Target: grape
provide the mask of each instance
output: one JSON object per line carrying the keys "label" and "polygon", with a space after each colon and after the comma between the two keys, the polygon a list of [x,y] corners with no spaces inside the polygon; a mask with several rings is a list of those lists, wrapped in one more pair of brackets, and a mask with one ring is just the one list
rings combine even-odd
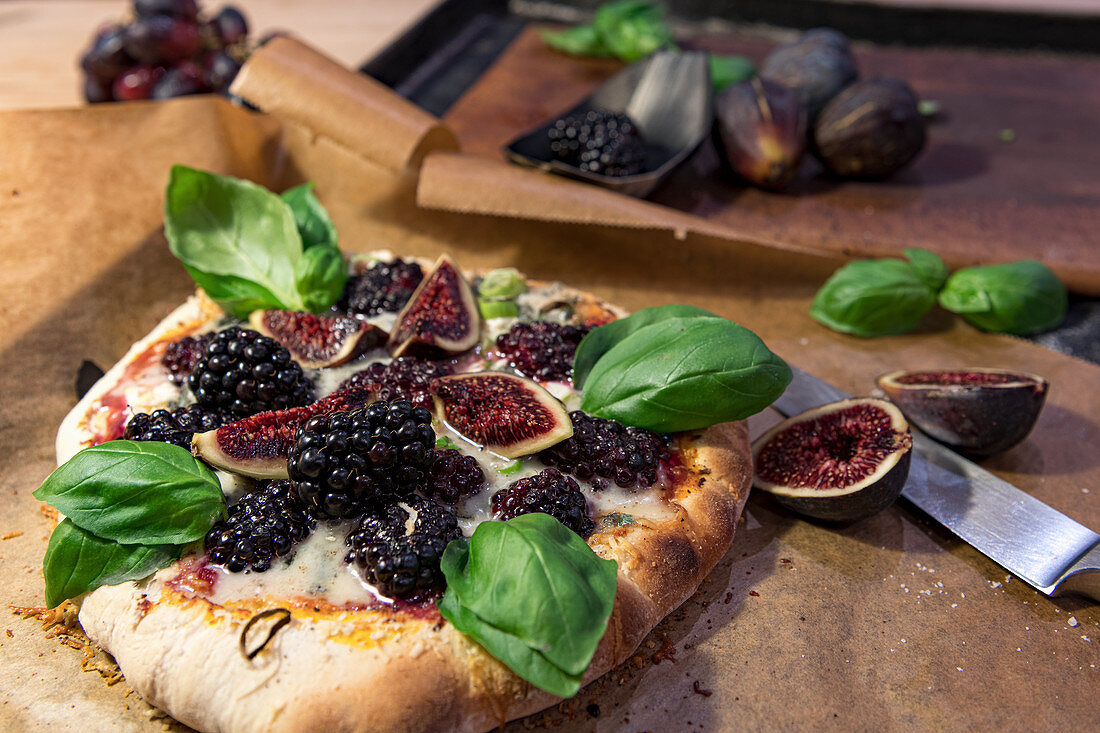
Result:
{"label": "grape", "polygon": [[103,80],[91,75],[86,75],[83,88],[85,99],[90,103],[100,103],[113,101],[112,82]]}
{"label": "grape", "polygon": [[175,61],[191,57],[198,51],[201,39],[197,28],[194,24],[164,16],[154,16],[147,18],[140,18],[127,29],[125,37],[125,49],[134,58],[146,64],[152,64]]}
{"label": "grape", "polygon": [[109,82],[135,63],[134,59],[127,53],[124,47],[125,29],[121,27],[109,27],[101,32],[96,36],[90,49],[86,52],[81,61],[82,68],[89,75],[97,77],[100,81]]}
{"label": "grape", "polygon": [[127,101],[148,99],[152,96],[154,88],[160,77],[160,70],[147,65],[140,65],[132,68],[123,73],[114,83],[112,89],[114,98],[120,101]]}
{"label": "grape", "polygon": [[243,40],[248,32],[247,22],[240,10],[233,6],[225,6],[211,22],[211,26],[216,36],[220,38],[226,46],[235,44]]}
{"label": "grape", "polygon": [[136,14],[140,17],[149,17],[157,15],[162,15],[190,20],[194,20],[198,13],[197,0],[134,0],[133,4]]}
{"label": "grape", "polygon": [[201,70],[192,62],[183,62],[178,66],[168,70],[156,85],[152,92],[152,98],[159,100],[201,93],[206,91]]}
{"label": "grape", "polygon": [[221,51],[213,51],[207,54],[204,62],[206,83],[213,91],[225,91],[238,73],[240,66],[232,57]]}

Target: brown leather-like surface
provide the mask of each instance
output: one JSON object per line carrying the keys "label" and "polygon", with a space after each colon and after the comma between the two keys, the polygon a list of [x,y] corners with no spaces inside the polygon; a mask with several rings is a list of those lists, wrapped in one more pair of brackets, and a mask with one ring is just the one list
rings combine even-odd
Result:
{"label": "brown leather-like surface", "polygon": [[[381,247],[432,258],[447,250],[463,267],[514,266],[537,278],[563,280],[630,309],[672,302],[693,302],[753,328],[781,357],[853,393],[869,394],[875,376],[895,368],[1001,366],[1039,373],[1052,383],[1048,401],[1030,438],[982,465],[1093,529],[1100,529],[1100,368],[1016,339],[984,334],[939,311],[911,335],[863,340],[832,333],[806,314],[814,291],[840,262],[689,232],[680,240],[667,231],[525,220],[427,210],[414,206],[416,182],[303,127],[234,109],[221,99],[197,98],[154,104],[109,105],[91,109],[0,114],[5,163],[0,168],[0,234],[6,265],[0,271],[0,446],[0,535],[23,532],[0,542],[0,594],[6,606],[42,605],[41,560],[51,526],[30,494],[53,467],[53,439],[58,423],[75,402],[73,380],[83,358],[108,367],[194,288],[160,234],[162,193],[170,164],[178,162],[249,177],[279,188],[310,179],[336,221],[343,248],[356,251]],[[891,730],[1096,728],[1100,606],[1079,597],[1048,600],[902,505],[840,530],[799,520],[754,493],[732,547],[694,596],[643,644],[638,658],[581,692],[576,701],[537,720],[572,730],[759,730],[784,728]],[[0,730],[74,726],[125,731],[162,730],[138,700],[79,670],[80,654],[44,637],[37,623],[9,616],[0,625]],[[750,420],[757,434],[770,417]]]}
{"label": "brown leather-like surface", "polygon": [[[883,182],[839,182],[826,177],[817,161],[807,159],[788,194],[769,193],[729,181],[718,170],[718,157],[709,141],[649,197],[651,201],[725,225],[744,238],[851,256],[899,255],[905,247],[924,247],[940,253],[953,266],[1033,258],[1046,262],[1074,291],[1100,296],[1100,258],[1096,253],[1096,233],[1100,228],[1100,144],[1095,132],[1100,123],[1100,60],[1086,57],[881,47],[855,43],[854,52],[863,78],[886,74],[907,80],[921,98],[938,101],[943,117],[930,127],[928,147],[911,167]],[[622,66],[614,61],[572,58],[550,51],[529,28],[446,114],[445,120],[457,132],[463,151],[501,160],[501,147],[520,134],[572,107]],[[775,44],[763,40],[700,39],[700,47],[762,59]],[[1001,142],[1001,130],[1012,130],[1012,142]]]}

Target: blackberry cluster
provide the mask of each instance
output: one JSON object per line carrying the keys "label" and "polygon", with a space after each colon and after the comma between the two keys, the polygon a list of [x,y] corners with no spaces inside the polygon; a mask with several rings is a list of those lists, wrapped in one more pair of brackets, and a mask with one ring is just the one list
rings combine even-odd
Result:
{"label": "blackberry cluster", "polygon": [[418,264],[397,258],[391,262],[380,262],[361,274],[349,278],[344,291],[336,306],[340,310],[352,314],[375,315],[385,312],[396,312],[401,310],[423,278],[423,272]]}
{"label": "blackberry cluster", "polygon": [[363,516],[354,530],[346,536],[345,543],[349,548],[345,561],[358,565],[367,581],[376,587],[382,595],[392,598],[404,598],[414,594],[441,589],[445,582],[440,566],[440,560],[447,543],[462,536],[455,513],[450,509],[430,499],[412,497],[407,503],[417,514],[411,533],[407,531],[408,511],[396,502],[377,506]]}
{"label": "blackberry cluster", "polygon": [[454,505],[462,498],[473,495],[481,491],[486,485],[485,474],[474,456],[465,455],[455,448],[435,450],[434,459],[428,471],[427,482],[423,492],[446,504]]}
{"label": "blackberry cluster", "polygon": [[596,109],[557,120],[547,132],[552,154],[556,159],[585,171],[610,176],[622,176],[635,175],[645,171],[645,148],[636,126],[628,116],[622,113]]}
{"label": "blackberry cluster", "polygon": [[209,409],[231,413],[239,418],[270,410],[276,410],[309,404],[314,398],[313,385],[305,376],[299,364],[292,359],[290,352],[275,341],[254,331],[234,327],[221,332],[212,337],[201,360],[196,364],[188,379],[188,383],[197,403]]}
{"label": "blackberry cluster", "polygon": [[189,376],[197,364],[204,356],[206,348],[214,334],[206,334],[195,337],[188,336],[169,344],[162,358],[162,364],[168,371],[173,382],[180,385],[186,383]]}
{"label": "blackberry cluster", "polygon": [[354,374],[341,384],[340,389],[365,386],[369,387],[377,392],[377,397],[382,400],[407,399],[416,406],[430,408],[433,401],[428,387],[434,378],[451,374],[453,370],[449,363],[425,360],[414,357],[401,356],[386,364],[379,362],[373,363],[363,370]]}
{"label": "blackberry cluster", "polygon": [[216,523],[205,536],[204,544],[210,563],[224,566],[232,572],[263,572],[270,569],[273,560],[289,553],[295,544],[306,538],[312,531],[316,523],[287,480],[269,482],[259,490],[246,495],[228,508],[228,518]]}
{"label": "blackberry cluster", "polygon": [[288,461],[288,473],[301,499],[322,517],[346,518],[362,512],[369,503],[409,495],[422,484],[432,460],[435,435],[431,425],[431,413],[403,399],[391,402],[378,401],[363,409],[314,416],[300,429]]}
{"label": "blackberry cluster", "polygon": [[151,413],[139,413],[132,416],[126,426],[123,437],[128,440],[165,442],[190,449],[193,434],[216,429],[229,422],[233,419],[219,412],[208,410],[198,405],[191,405],[171,411],[162,408]]}
{"label": "blackberry cluster", "polygon": [[667,448],[661,436],[641,428],[625,426],[617,421],[594,417],[580,411],[570,413],[574,431],[573,436],[541,452],[538,457],[549,465],[589,482],[597,489],[606,488],[612,482],[623,488],[642,488],[651,486],[657,481],[657,467],[660,461],[667,456]]}
{"label": "blackberry cluster", "polygon": [[538,321],[531,323],[517,323],[506,333],[497,337],[496,348],[518,372],[528,377],[543,381],[570,379],[577,346],[589,329],[543,321]]}
{"label": "blackberry cluster", "polygon": [[576,480],[563,474],[555,468],[547,468],[536,475],[518,480],[505,489],[497,492],[491,497],[491,508],[496,519],[507,520],[525,514],[540,512],[551,515],[584,539],[593,531],[595,525],[588,513],[587,501]]}

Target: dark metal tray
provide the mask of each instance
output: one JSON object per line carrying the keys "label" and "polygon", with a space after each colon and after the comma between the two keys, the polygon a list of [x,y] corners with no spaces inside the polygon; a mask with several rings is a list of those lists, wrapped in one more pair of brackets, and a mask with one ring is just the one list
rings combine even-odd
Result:
{"label": "dark metal tray", "polygon": [[[855,38],[890,43],[1051,49],[1100,53],[1100,17],[1039,15],[1032,13],[983,12],[940,9],[913,9],[804,0],[747,0],[731,3],[726,0],[685,0],[667,2],[672,20],[691,22],[714,16],[732,22],[768,22],[798,29],[830,24]],[[582,12],[600,5],[599,0],[548,3],[501,0],[445,0],[360,69],[439,117],[481,76],[530,21],[552,19],[580,20]],[[1071,296],[1069,315],[1059,328],[1027,339],[1100,365],[1100,300]]]}

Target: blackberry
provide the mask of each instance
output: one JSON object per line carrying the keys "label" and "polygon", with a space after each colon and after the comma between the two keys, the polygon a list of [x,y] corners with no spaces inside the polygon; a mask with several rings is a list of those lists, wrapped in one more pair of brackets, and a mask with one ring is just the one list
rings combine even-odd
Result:
{"label": "blackberry", "polygon": [[224,566],[232,572],[263,572],[270,569],[273,559],[289,554],[295,544],[306,538],[312,531],[316,522],[293,490],[288,480],[269,482],[259,490],[246,495],[228,508],[228,518],[217,522],[206,535],[204,544],[210,563]]}
{"label": "blackberry", "polygon": [[495,519],[506,520],[525,514],[540,512],[551,515],[582,538],[586,538],[594,530],[594,523],[588,513],[587,500],[576,481],[554,468],[548,468],[535,475],[520,479],[504,489],[495,493],[490,500]]}
{"label": "blackberry", "polygon": [[361,274],[350,277],[341,296],[336,305],[337,309],[352,314],[375,315],[385,312],[396,312],[401,310],[423,278],[423,271],[418,264],[397,258],[391,262],[380,262]]}
{"label": "blackberry", "polygon": [[187,382],[189,376],[198,362],[203,358],[206,347],[212,338],[214,334],[205,334],[197,337],[188,336],[174,342],[169,343],[162,358],[162,365],[168,370],[171,380],[175,383],[181,385]]}
{"label": "blackberry", "polygon": [[651,486],[657,481],[657,464],[669,454],[662,437],[645,429],[625,426],[617,421],[594,417],[580,411],[573,411],[570,415],[574,431],[573,436],[539,453],[539,458],[544,462],[591,484],[599,491],[613,483],[624,488],[642,488]]}
{"label": "blackberry", "polygon": [[377,588],[382,595],[392,598],[405,598],[416,593],[442,589],[445,583],[439,561],[448,543],[462,536],[454,511],[430,499],[412,497],[407,503],[417,514],[411,533],[406,527],[410,514],[401,504],[393,502],[377,506],[363,516],[353,531],[346,536],[345,543],[349,548],[345,561],[359,566],[365,579]]}
{"label": "blackberry", "polygon": [[518,372],[528,377],[543,381],[570,379],[577,346],[589,329],[543,321],[538,321],[531,323],[517,323],[506,333],[497,337],[496,348]]}
{"label": "blackberry", "polygon": [[239,418],[270,410],[276,410],[309,404],[314,399],[313,386],[305,376],[300,365],[292,359],[290,352],[275,341],[254,331],[234,327],[221,332],[212,337],[201,360],[196,364],[188,379],[189,386],[199,404],[210,409],[231,413]]}
{"label": "blackberry", "polygon": [[218,428],[232,420],[222,413],[207,410],[197,404],[171,411],[162,408],[151,413],[140,413],[133,415],[127,423],[123,437],[129,440],[165,442],[189,449],[193,435],[198,432],[204,432]]}
{"label": "blackberry", "polygon": [[427,482],[423,492],[446,504],[454,505],[460,499],[480,492],[486,485],[485,475],[477,459],[453,448],[435,450],[434,459],[428,471]]}
{"label": "blackberry", "polygon": [[558,119],[548,131],[552,155],[559,160],[582,170],[612,176],[635,175],[645,171],[645,149],[636,126],[628,116],[622,113],[596,109]]}
{"label": "blackberry", "polygon": [[424,483],[425,474],[431,464],[435,437],[431,424],[431,412],[421,407],[415,407],[406,399],[390,402],[378,401],[363,409],[314,416],[299,431],[288,461],[288,472],[301,499],[321,516],[344,518],[360,513],[369,503],[407,495]]}
{"label": "blackberry", "polygon": [[368,386],[377,391],[378,398],[384,400],[405,399],[417,406],[429,408],[433,401],[428,388],[433,379],[451,374],[453,369],[449,363],[431,361],[413,357],[401,356],[386,364],[379,362],[373,363],[363,370],[354,374],[341,384],[340,389],[352,387]]}

